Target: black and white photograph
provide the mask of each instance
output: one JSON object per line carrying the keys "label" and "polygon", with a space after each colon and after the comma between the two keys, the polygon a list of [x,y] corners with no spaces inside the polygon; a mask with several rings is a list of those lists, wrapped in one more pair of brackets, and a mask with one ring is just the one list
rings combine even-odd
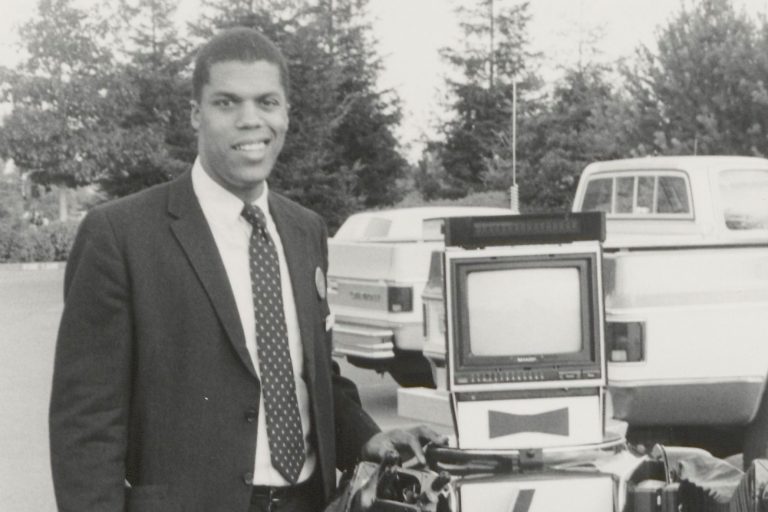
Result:
{"label": "black and white photograph", "polygon": [[751,512],[768,511],[768,0],[0,0],[0,430],[0,512]]}

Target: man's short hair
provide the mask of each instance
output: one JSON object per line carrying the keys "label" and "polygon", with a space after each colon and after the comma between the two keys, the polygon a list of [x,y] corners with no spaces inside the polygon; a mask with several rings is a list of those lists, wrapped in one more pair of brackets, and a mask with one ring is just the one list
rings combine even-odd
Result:
{"label": "man's short hair", "polygon": [[261,33],[253,29],[245,27],[238,27],[221,31],[200,48],[196,58],[193,74],[193,99],[200,102],[203,86],[210,82],[210,69],[212,65],[219,62],[236,61],[249,63],[261,60],[275,64],[279,70],[281,83],[287,97],[289,92],[289,77],[286,60],[282,53],[274,43]]}

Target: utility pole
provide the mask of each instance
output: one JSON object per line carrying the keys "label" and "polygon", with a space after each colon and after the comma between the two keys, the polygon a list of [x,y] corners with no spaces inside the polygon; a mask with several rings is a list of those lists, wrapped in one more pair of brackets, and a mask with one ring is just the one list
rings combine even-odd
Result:
{"label": "utility pole", "polygon": [[489,58],[489,90],[492,90],[494,86],[494,78],[495,56],[494,33],[495,29],[494,22],[494,0],[488,0],[489,14],[490,39]]}
{"label": "utility pole", "polygon": [[512,156],[512,184],[510,188],[510,209],[515,213],[519,213],[519,191],[516,180],[516,128],[517,92],[517,80],[513,78],[512,85]]}

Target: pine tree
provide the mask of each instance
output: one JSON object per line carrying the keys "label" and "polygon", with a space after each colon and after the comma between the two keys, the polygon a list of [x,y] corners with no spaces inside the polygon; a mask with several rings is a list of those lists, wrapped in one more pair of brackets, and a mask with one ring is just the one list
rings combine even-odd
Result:
{"label": "pine tree", "polygon": [[189,100],[191,96],[191,84],[188,70],[190,58],[190,47],[178,34],[173,23],[176,6],[175,0],[120,0],[117,18],[119,22],[117,29],[124,42],[121,46],[126,59],[125,73],[136,94],[135,100],[125,115],[110,152],[112,160],[119,163],[100,183],[105,191],[114,196],[121,196],[167,180],[189,169],[196,153],[195,136],[189,121]]}
{"label": "pine tree", "polygon": [[365,19],[367,0],[325,0],[321,5],[323,16],[327,21],[329,48],[334,67],[339,68],[336,101],[346,109],[332,136],[332,143],[336,149],[334,167],[351,166],[355,171],[356,178],[351,190],[366,208],[392,204],[403,196],[397,181],[404,177],[408,162],[397,152],[398,143],[392,131],[401,119],[398,99],[392,91],[378,92],[376,83],[382,67],[381,60],[374,50],[375,43],[370,36],[371,28]]}
{"label": "pine tree", "polygon": [[451,108],[454,117],[441,128],[445,141],[431,144],[430,149],[435,152],[445,171],[445,178],[440,195],[461,196],[469,192],[486,188],[486,174],[500,172],[494,166],[498,161],[496,151],[501,139],[510,128],[514,81],[518,84],[518,118],[522,123],[526,116],[532,116],[539,108],[535,94],[541,84],[533,68],[537,56],[528,49],[527,26],[530,20],[527,3],[509,5],[502,0],[478,0],[470,7],[461,7],[457,13],[465,37],[463,48],[447,48],[442,50],[443,57],[461,73],[461,79],[448,79],[448,84],[454,98]]}
{"label": "pine tree", "polygon": [[566,70],[564,77],[556,84],[546,108],[528,126],[522,138],[526,168],[520,181],[520,199],[526,211],[566,211],[570,209],[578,179],[583,168],[591,162],[629,156],[631,145],[626,142],[624,120],[627,114],[627,102],[610,84],[610,68],[602,65],[582,65]]}

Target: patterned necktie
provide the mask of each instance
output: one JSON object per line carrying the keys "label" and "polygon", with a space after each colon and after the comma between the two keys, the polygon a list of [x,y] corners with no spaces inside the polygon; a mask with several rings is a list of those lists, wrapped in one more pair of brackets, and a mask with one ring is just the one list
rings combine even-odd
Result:
{"label": "patterned necktie", "polygon": [[276,248],[266,229],[266,220],[264,214],[258,206],[246,204],[241,214],[253,227],[250,239],[249,256],[256,329],[256,343],[270,451],[272,464],[291,484],[296,482],[305,461],[304,440],[296,393],[293,369],[289,349],[282,297],[279,263]]}

